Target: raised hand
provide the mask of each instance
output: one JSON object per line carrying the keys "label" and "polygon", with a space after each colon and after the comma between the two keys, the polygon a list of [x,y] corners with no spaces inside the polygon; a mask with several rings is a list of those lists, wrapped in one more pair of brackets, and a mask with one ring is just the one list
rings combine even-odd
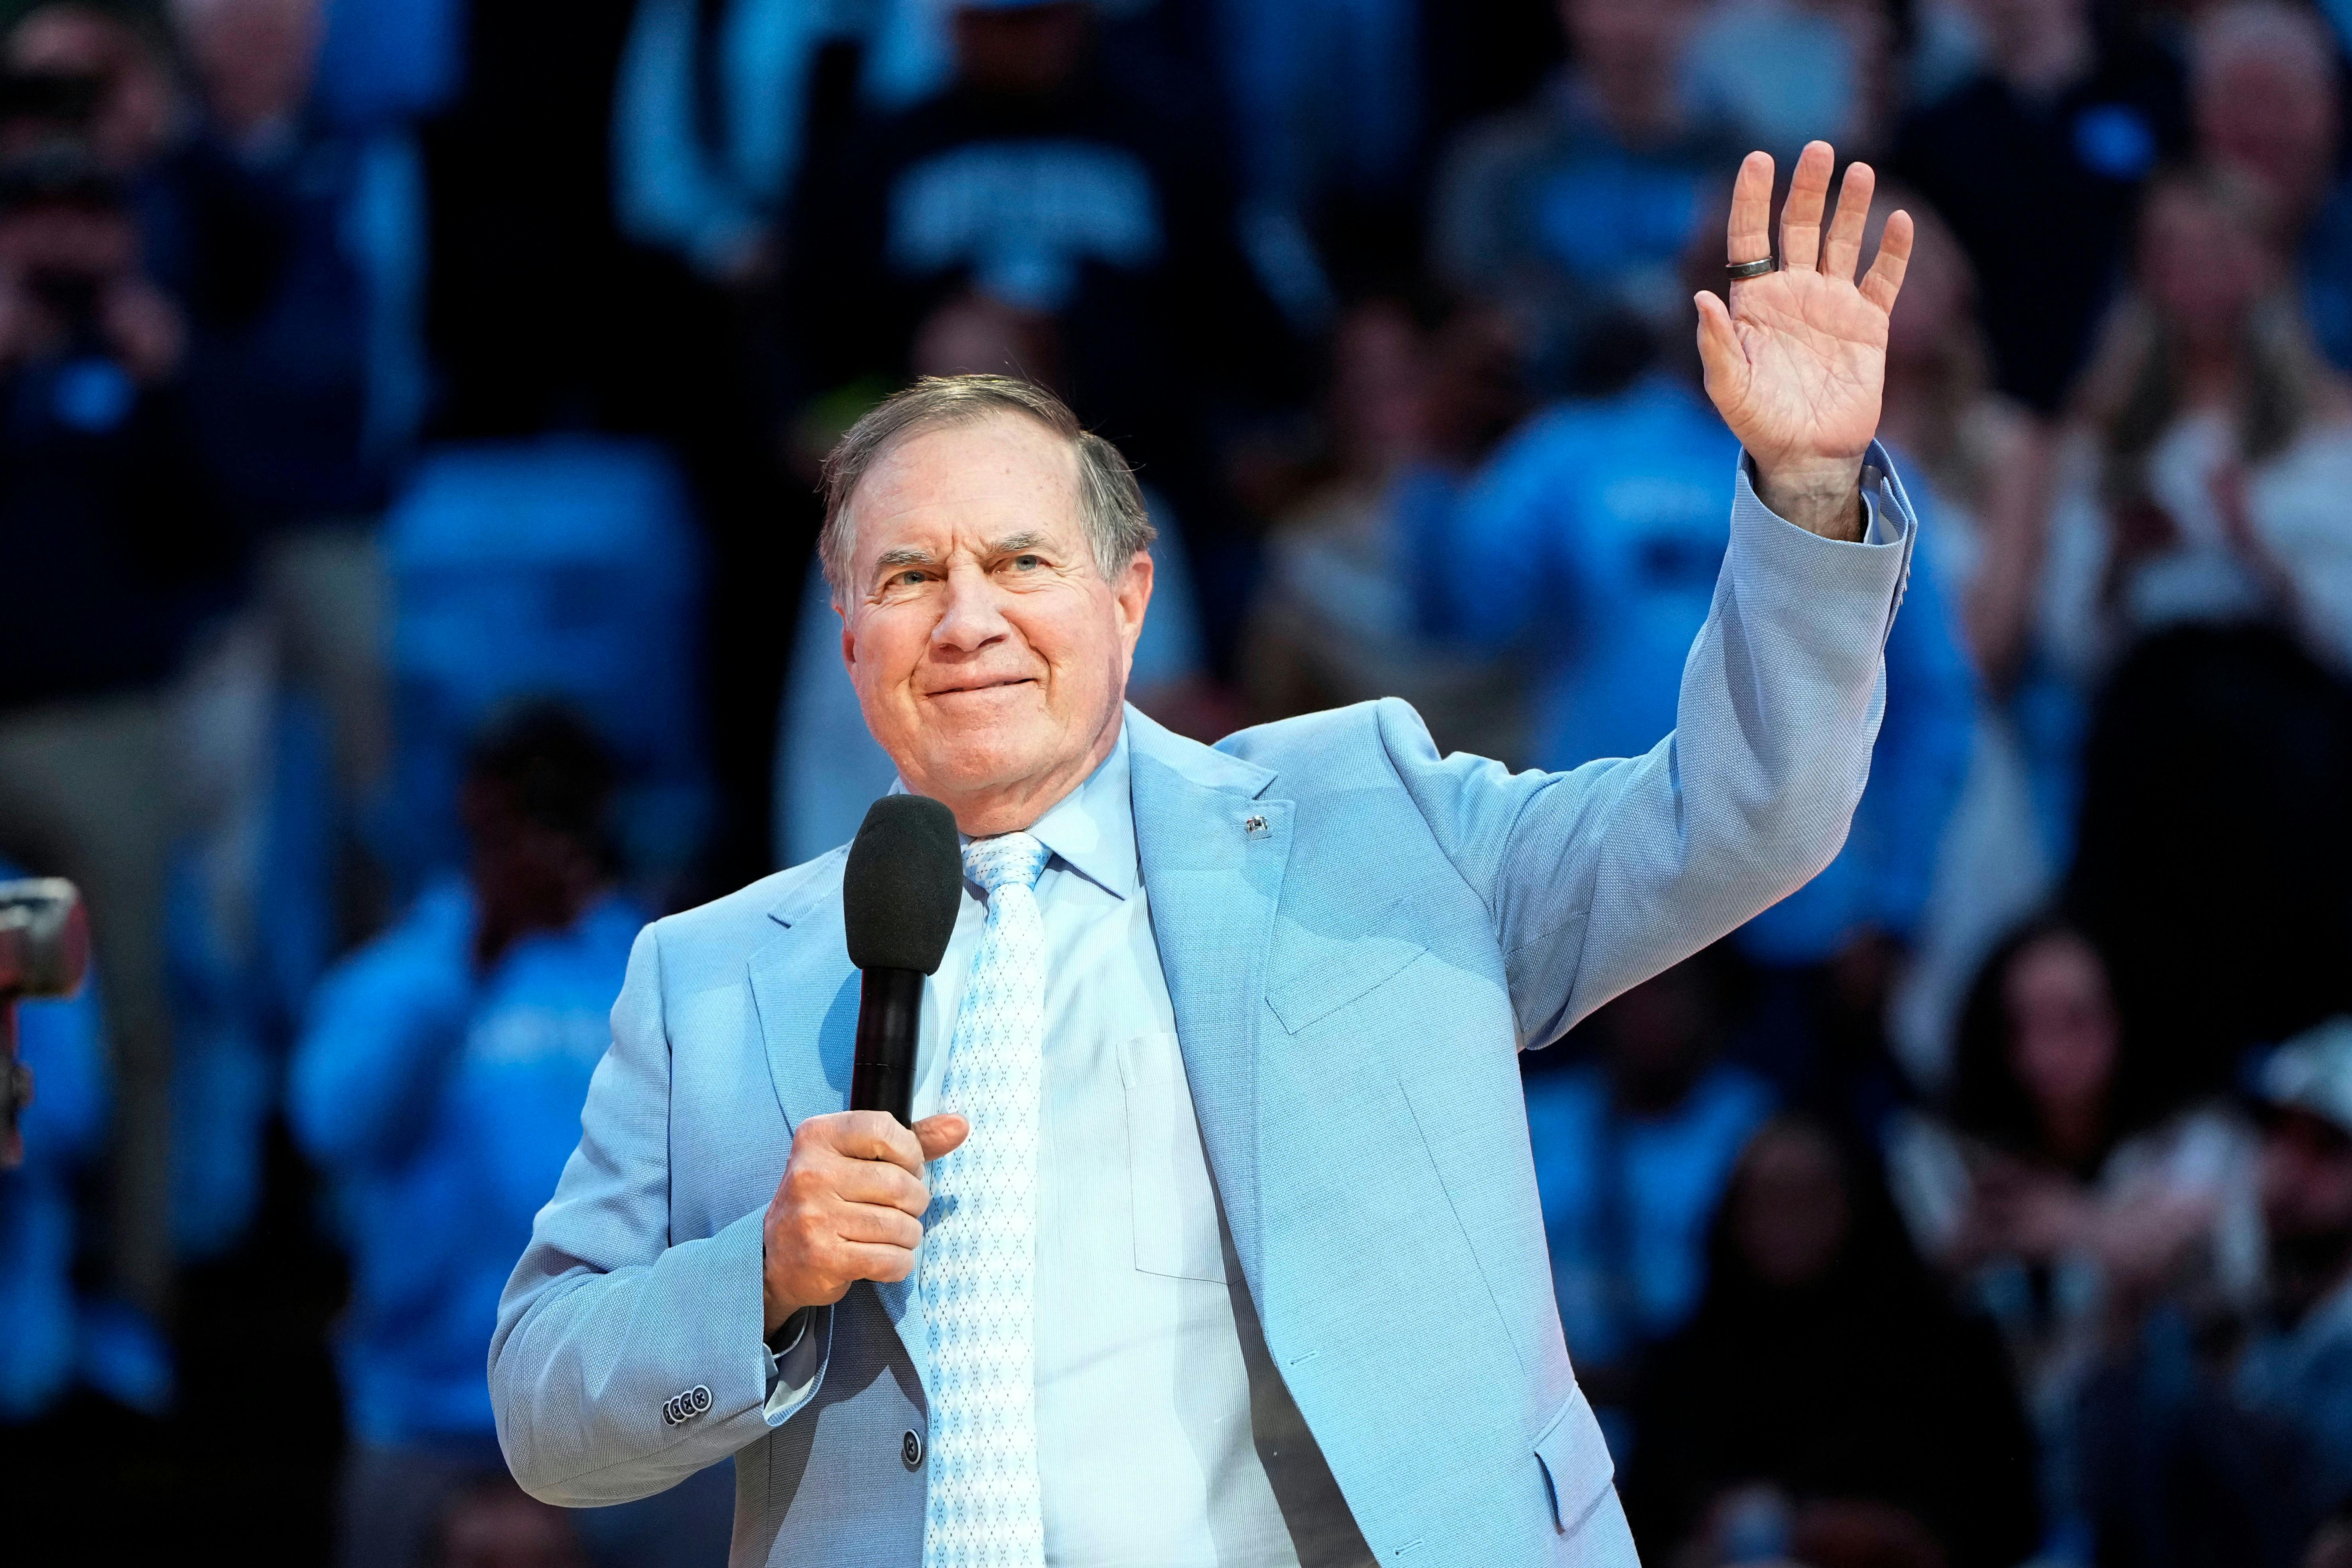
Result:
{"label": "raised hand", "polygon": [[[1889,318],[1913,246],[1913,225],[1906,212],[1889,217],[1876,259],[1857,283],[1855,273],[1875,182],[1872,169],[1859,162],[1848,167],[1826,237],[1822,226],[1835,156],[1829,143],[1815,141],[1801,153],[1782,214],[1780,269],[1729,284],[1729,306],[1712,293],[1699,293],[1697,338],[1708,395],[1755,464],[1758,495],[1779,515],[1825,538],[1861,538],[1860,466],[1879,419]],[[1728,261],[1738,265],[1770,256],[1769,215],[1774,168],[1770,156],[1757,151],[1744,160],[1735,186],[1727,234]]]}

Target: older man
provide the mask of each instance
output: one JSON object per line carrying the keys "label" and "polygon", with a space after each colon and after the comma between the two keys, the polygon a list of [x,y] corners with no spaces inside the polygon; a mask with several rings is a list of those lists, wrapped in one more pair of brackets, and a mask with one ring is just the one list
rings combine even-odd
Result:
{"label": "older man", "polygon": [[1554,1304],[1515,1061],[1608,998],[1708,942],[1806,880],[1834,854],[1864,777],[1881,706],[1880,657],[1912,540],[1903,494],[1874,445],[1885,329],[1911,240],[1899,214],[1869,273],[1854,282],[1871,173],[1855,165],[1824,233],[1832,150],[1816,142],[1799,162],[1771,269],[1769,158],[1742,167],[1730,221],[1731,298],[1697,297],[1709,392],[1747,449],[1715,611],[1686,664],[1677,730],[1644,757],[1548,776],[1435,753],[1411,709],[1385,701],[1193,746],[1123,706],[1123,686],[1153,585],[1149,522],[1118,457],[1035,388],[984,379],[926,382],[879,407],[846,436],[831,461],[825,555],[862,709],[908,788],[946,801],[967,836],[965,898],[945,961],[928,987],[912,1126],[845,1110],[857,993],[843,945],[839,854],[786,872],[640,936],[574,1155],[504,1299],[489,1372],[509,1461],[535,1495],[581,1506],[638,1497],[734,1455],[739,1564],[1633,1563],[1608,1453],[1571,1374]]}

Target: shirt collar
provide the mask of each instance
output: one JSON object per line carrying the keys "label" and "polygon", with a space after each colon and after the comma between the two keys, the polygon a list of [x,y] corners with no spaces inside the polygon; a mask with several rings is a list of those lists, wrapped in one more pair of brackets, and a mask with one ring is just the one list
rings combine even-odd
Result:
{"label": "shirt collar", "polygon": [[1132,895],[1138,881],[1138,858],[1131,797],[1128,728],[1123,719],[1118,738],[1112,751],[1087,779],[1051,809],[1028,831],[1068,867],[1122,900]]}
{"label": "shirt collar", "polygon": [[[1048,810],[1028,830],[1063,863],[1121,900],[1132,896],[1139,878],[1130,787],[1129,727],[1124,719],[1112,752],[1082,784]],[[892,793],[907,790],[902,779],[893,779]],[[970,836],[960,834],[960,843],[969,845]]]}

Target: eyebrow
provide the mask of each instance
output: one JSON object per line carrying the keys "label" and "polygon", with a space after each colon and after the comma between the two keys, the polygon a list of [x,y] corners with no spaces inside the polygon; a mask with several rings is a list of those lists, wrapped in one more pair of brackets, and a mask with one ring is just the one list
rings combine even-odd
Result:
{"label": "eyebrow", "polygon": [[[885,550],[877,559],[874,570],[877,577],[901,568],[936,564],[937,557],[927,549],[917,546],[906,546]],[[986,549],[991,557],[999,557],[1035,550],[1049,545],[1049,537],[1040,530],[1024,530],[992,542]]]}

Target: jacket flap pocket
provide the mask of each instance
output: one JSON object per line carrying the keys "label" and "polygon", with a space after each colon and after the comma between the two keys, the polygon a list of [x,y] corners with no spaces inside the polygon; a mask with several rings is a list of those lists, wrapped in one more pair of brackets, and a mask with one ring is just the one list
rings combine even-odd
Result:
{"label": "jacket flap pocket", "polygon": [[1578,1388],[1534,1442],[1534,1451],[1544,1470],[1553,1503],[1557,1527],[1562,1534],[1572,1532],[1588,1519],[1607,1492],[1614,1475],[1613,1462],[1599,1426],[1585,1397]]}

